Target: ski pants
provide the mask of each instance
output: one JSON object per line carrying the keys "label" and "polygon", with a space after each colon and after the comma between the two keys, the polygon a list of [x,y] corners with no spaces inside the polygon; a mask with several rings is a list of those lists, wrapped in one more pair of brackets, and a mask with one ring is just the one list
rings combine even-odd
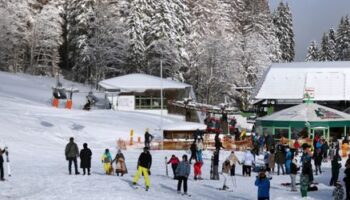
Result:
{"label": "ski pants", "polygon": [[176,177],[176,169],[178,165],[179,164],[172,164],[171,166],[173,171],[174,177],[175,179]]}
{"label": "ski pants", "polygon": [[330,186],[336,185],[334,184],[338,181],[339,173],[332,173],[332,176],[330,182]]}
{"label": "ski pants", "polygon": [[309,176],[307,175],[300,175],[300,186],[301,196],[303,197],[307,197],[308,188],[309,186]]}
{"label": "ski pants", "polygon": [[294,191],[296,190],[296,174],[290,174],[291,180],[291,190]]}
{"label": "ski pants", "polygon": [[282,173],[285,174],[284,164],[283,166],[283,164],[279,164],[278,162],[277,167],[278,167],[277,171],[277,175],[281,174],[280,173],[280,168],[282,168]]}
{"label": "ski pants", "polygon": [[177,191],[181,191],[182,182],[184,183],[183,185],[184,193],[187,193],[187,182],[188,178],[184,176],[180,176],[179,178],[178,176],[178,180]]}
{"label": "ski pants", "polygon": [[134,177],[133,181],[134,183],[138,182],[139,179],[142,173],[144,175],[145,183],[145,184],[148,188],[150,186],[150,182],[148,170],[147,168],[140,166],[139,166],[137,171]]}
{"label": "ski pants", "polygon": [[70,172],[71,174],[72,162],[74,163],[75,173],[78,173],[77,162],[77,158],[68,158],[69,166],[68,165],[69,170],[69,174]]}
{"label": "ski pants", "polygon": [[84,176],[86,173],[86,169],[87,169],[88,174],[90,174],[90,168],[85,168],[83,168],[83,172]]}
{"label": "ski pants", "polygon": [[4,178],[4,170],[3,163],[0,163],[0,179],[3,180]]}

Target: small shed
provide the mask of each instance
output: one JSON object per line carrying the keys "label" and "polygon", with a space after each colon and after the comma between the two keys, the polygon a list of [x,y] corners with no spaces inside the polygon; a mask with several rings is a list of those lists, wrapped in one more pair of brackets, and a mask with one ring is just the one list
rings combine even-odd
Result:
{"label": "small shed", "polygon": [[350,126],[350,115],[318,104],[309,102],[310,103],[304,103],[289,108],[258,119],[256,121],[257,132],[264,134],[272,134],[276,139],[285,138],[291,139],[304,138],[313,138],[316,134],[327,139],[331,138],[339,138],[347,134]]}
{"label": "small shed", "polygon": [[194,140],[193,136],[197,129],[204,132],[206,129],[206,125],[198,123],[186,122],[181,122],[183,123],[179,123],[173,124],[163,127],[163,149],[170,150],[188,150],[191,144]]}

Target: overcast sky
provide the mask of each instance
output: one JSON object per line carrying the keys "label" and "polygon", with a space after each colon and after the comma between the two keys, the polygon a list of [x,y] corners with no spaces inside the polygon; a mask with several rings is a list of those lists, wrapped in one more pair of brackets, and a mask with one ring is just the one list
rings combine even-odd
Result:
{"label": "overcast sky", "polygon": [[[329,30],[329,28],[333,28],[337,29],[341,16],[350,15],[350,0],[283,0],[283,2],[288,2],[290,7],[292,11],[293,17],[294,30],[296,45],[296,54],[295,61],[305,61],[306,51],[308,46],[311,40],[316,40],[320,42],[323,33]],[[281,0],[269,0],[271,9],[275,10]]]}

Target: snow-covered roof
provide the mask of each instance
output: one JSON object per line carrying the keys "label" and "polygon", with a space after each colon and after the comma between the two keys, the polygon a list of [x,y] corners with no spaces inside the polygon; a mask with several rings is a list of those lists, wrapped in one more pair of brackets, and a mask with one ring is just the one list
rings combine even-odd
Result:
{"label": "snow-covered roof", "polygon": [[143,91],[148,90],[160,90],[161,88],[166,89],[183,89],[191,87],[191,85],[172,80],[166,79],[163,78],[163,80],[159,77],[149,75],[145,74],[129,74],[127,75],[121,76],[109,79],[104,80],[99,82],[99,86],[107,90],[115,90],[119,89],[122,91],[145,92]]}
{"label": "snow-covered roof", "polygon": [[196,123],[190,122],[179,122],[181,123],[176,123],[167,125],[162,127],[163,130],[168,131],[177,131],[175,130],[184,131],[190,131],[199,129],[200,130],[205,130],[207,128],[205,124]]}
{"label": "snow-covered roof", "polygon": [[262,78],[256,88],[255,95],[255,99],[302,99],[306,90],[314,90],[314,101],[329,101],[350,100],[350,62],[300,62],[298,63],[279,63],[271,65]]}
{"label": "snow-covered roof", "polygon": [[256,121],[304,121],[313,122],[346,121],[350,120],[350,115],[347,114],[336,110],[331,108],[326,107],[315,103],[303,103],[275,113],[271,114],[271,115],[256,119],[258,120]]}

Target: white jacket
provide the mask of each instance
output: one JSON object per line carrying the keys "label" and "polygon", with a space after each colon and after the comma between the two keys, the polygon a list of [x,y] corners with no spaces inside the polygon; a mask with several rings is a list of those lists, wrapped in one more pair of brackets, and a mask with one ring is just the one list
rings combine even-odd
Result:
{"label": "white jacket", "polygon": [[245,165],[250,166],[254,165],[252,164],[255,163],[254,157],[251,152],[247,151],[249,152],[247,152],[244,154],[243,163]]}

